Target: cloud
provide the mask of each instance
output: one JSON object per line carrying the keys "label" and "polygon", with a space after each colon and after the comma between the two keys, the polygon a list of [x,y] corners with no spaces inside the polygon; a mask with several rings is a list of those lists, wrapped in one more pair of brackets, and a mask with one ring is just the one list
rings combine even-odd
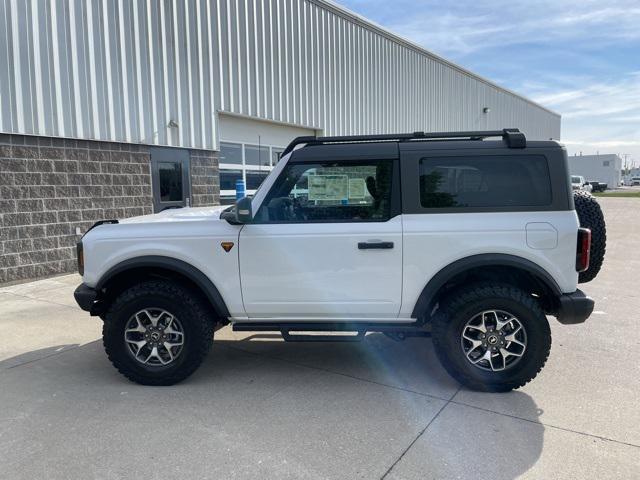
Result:
{"label": "cloud", "polygon": [[575,82],[574,88],[566,90],[558,90],[553,87],[536,87],[537,91],[528,92],[533,99],[559,112],[562,116],[562,134],[563,142],[568,145],[570,152],[581,150],[585,153],[594,153],[605,150],[614,153],[627,153],[640,160],[640,72],[632,72],[627,74],[604,80],[600,79],[581,79]]}
{"label": "cloud", "polygon": [[577,118],[591,118],[601,121],[609,119],[618,121],[622,118],[634,119],[640,110],[640,73],[634,72],[607,82],[598,81],[567,91],[557,91],[544,95],[533,95],[534,100],[562,113],[564,119]]}
{"label": "cloud", "polygon": [[584,39],[601,42],[601,45],[619,41],[640,39],[640,6],[636,0],[611,0],[605,4],[599,1],[540,0],[536,2],[513,2],[497,0],[479,1],[463,0],[443,10],[443,6],[427,1],[413,6],[411,15],[388,15],[385,25],[393,31],[416,42],[441,55],[467,55],[485,49],[512,45],[535,43],[545,45]]}

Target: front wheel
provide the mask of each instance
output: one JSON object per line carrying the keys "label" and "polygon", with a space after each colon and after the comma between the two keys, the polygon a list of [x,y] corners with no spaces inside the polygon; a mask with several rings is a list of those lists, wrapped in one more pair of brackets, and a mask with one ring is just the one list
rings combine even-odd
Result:
{"label": "front wheel", "polygon": [[202,300],[187,289],[168,281],[150,281],[133,286],[118,296],[105,315],[103,329],[103,342],[108,357],[119,372],[132,381],[145,385],[172,385],[186,378],[194,372],[203,361],[213,342],[213,324],[209,311]]}
{"label": "front wheel", "polygon": [[535,377],[543,367],[549,355],[551,344],[551,336],[548,322],[536,299],[519,289],[505,285],[485,285],[463,288],[442,302],[433,320],[433,339],[436,352],[445,369],[459,382],[474,390],[502,392],[523,386]]}

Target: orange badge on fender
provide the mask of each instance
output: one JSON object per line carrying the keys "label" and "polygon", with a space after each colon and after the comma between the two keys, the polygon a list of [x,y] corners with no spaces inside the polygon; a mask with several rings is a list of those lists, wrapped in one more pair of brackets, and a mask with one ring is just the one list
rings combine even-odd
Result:
{"label": "orange badge on fender", "polygon": [[221,245],[225,252],[229,252],[233,247],[234,246],[234,242],[221,242]]}

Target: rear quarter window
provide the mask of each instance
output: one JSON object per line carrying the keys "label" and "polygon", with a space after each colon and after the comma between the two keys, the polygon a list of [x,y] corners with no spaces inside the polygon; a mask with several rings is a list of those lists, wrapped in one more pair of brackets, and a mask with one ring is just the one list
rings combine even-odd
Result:
{"label": "rear quarter window", "polygon": [[547,206],[552,203],[551,181],[546,157],[542,155],[523,155],[503,156],[490,156],[425,157],[419,160],[420,201],[422,208],[445,208],[538,207]]}

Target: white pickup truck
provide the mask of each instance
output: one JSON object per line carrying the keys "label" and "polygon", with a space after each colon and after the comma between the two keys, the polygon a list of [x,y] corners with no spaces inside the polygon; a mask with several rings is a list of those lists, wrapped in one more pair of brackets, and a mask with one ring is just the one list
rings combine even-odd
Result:
{"label": "white pickup truck", "polygon": [[591,193],[593,188],[591,184],[585,180],[584,176],[571,175],[571,182],[572,190],[577,191],[586,191]]}
{"label": "white pickup truck", "polygon": [[[537,375],[549,355],[551,340],[547,314],[566,324],[581,323],[591,314],[595,302],[578,290],[578,282],[595,278],[604,254],[604,223],[596,201],[583,192],[576,196],[577,215],[567,169],[566,150],[554,141],[529,141],[515,129],[494,132],[422,133],[349,137],[300,137],[292,142],[253,198],[243,198],[234,207],[184,208],[142,217],[97,222],[78,243],[78,260],[83,282],[74,293],[79,306],[104,320],[104,343],[108,356],[119,371],[134,382],[151,385],[169,385],[188,377],[200,364],[212,345],[214,330],[228,324],[240,331],[280,331],[286,340],[362,340],[367,332],[380,332],[399,340],[411,335],[432,336],[438,356],[451,375],[472,389],[504,391],[522,386]],[[358,333],[348,337],[335,335],[335,331]],[[590,228],[599,234],[592,241]]]}

